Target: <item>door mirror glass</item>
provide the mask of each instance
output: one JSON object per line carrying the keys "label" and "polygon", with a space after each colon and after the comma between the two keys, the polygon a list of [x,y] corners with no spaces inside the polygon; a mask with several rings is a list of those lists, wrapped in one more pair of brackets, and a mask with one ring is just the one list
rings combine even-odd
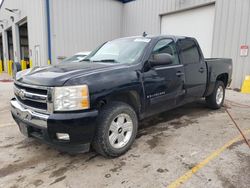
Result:
{"label": "door mirror glass", "polygon": [[161,53],[159,54],[153,54],[151,59],[150,60],[151,65],[154,66],[164,65],[168,65],[173,63],[173,56],[167,53]]}

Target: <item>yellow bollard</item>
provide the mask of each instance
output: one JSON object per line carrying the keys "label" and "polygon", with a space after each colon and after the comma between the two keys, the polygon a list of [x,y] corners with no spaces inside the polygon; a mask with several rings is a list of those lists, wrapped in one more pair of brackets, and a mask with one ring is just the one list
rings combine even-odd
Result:
{"label": "yellow bollard", "polygon": [[14,61],[10,60],[7,62],[8,66],[7,64],[8,68],[7,71],[10,76],[12,76],[12,66],[13,62]]}
{"label": "yellow bollard", "polygon": [[9,61],[7,61],[7,74],[9,74]]}
{"label": "yellow bollard", "polygon": [[49,59],[48,61],[48,65],[51,65],[51,61]]}
{"label": "yellow bollard", "polygon": [[7,72],[10,76],[10,60],[8,60],[7,63]]}
{"label": "yellow bollard", "polygon": [[1,59],[0,61],[0,73],[4,72],[3,71],[3,63]]}
{"label": "yellow bollard", "polygon": [[249,75],[247,76],[246,76],[241,89],[241,93],[246,93],[250,94],[250,75]]}
{"label": "yellow bollard", "polygon": [[25,60],[21,60],[21,70],[23,70],[27,69],[27,65]]}
{"label": "yellow bollard", "polygon": [[32,62],[31,58],[29,62],[30,68],[32,68]]}
{"label": "yellow bollard", "polygon": [[12,77],[13,70],[12,69],[13,61],[11,59],[10,64],[10,74]]}

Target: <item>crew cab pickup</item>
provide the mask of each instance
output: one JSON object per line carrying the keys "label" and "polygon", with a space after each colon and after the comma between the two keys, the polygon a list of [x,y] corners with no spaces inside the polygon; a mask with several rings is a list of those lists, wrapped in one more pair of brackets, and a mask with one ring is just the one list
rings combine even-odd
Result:
{"label": "crew cab pickup", "polygon": [[138,122],[145,118],[177,107],[204,97],[210,109],[218,109],[224,104],[225,88],[231,83],[232,59],[204,59],[201,49],[196,39],[188,37],[166,36],[134,37],[122,38],[106,42],[93,51],[81,62],[64,63],[49,66],[32,68],[17,73],[14,84],[15,97],[11,101],[11,112],[22,133],[29,137],[33,137],[67,152],[74,153],[85,152],[89,150],[91,146],[99,153],[107,157],[116,157],[125,153],[133,143],[137,134]]}

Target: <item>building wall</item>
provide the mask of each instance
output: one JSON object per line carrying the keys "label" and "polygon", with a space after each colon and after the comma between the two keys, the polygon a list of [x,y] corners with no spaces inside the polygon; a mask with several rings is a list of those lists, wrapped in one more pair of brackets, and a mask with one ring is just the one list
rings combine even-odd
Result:
{"label": "building wall", "polygon": [[[52,54],[52,63],[58,63],[60,57],[66,57],[71,55],[80,51],[91,51],[98,45],[108,40],[121,37],[123,6],[121,2],[114,0],[54,0],[50,2],[50,11]],[[42,64],[46,65],[48,61],[48,48],[47,27],[46,0],[4,0],[3,4],[0,11],[0,20],[7,18],[8,22],[4,23],[4,29],[0,28],[0,32],[5,36],[4,30],[9,27],[13,27],[13,36],[17,31],[16,24],[22,19],[27,18],[28,22],[29,43],[30,55],[34,65],[38,65],[35,61],[35,47],[39,46],[40,55]],[[5,10],[6,7],[10,9],[19,9],[21,14],[14,14]],[[17,52],[19,47],[18,38],[14,42],[15,51]],[[5,46],[5,63],[8,59],[7,54],[8,54],[7,43]],[[16,52],[15,61],[21,61],[17,53]],[[15,20],[13,24],[10,20],[10,16],[14,16]],[[6,37],[3,38],[5,44],[7,40]]]}
{"label": "building wall", "polygon": [[216,15],[214,31],[213,48],[212,53],[214,57],[228,57],[233,59],[233,77],[232,88],[240,88],[246,75],[250,75],[250,51],[247,57],[240,57],[240,46],[244,44],[250,46],[250,0],[217,0],[216,9]]}
{"label": "building wall", "polygon": [[123,36],[140,35],[145,31],[150,34],[160,34],[160,26],[161,20],[160,15],[163,13],[167,13],[204,4],[215,2],[216,9],[214,25],[212,56],[215,57],[233,58],[233,75],[232,88],[240,88],[244,79],[245,75],[250,75],[250,54],[246,57],[240,57],[240,46],[245,44],[250,46],[250,0],[176,0],[137,0],[124,4],[122,34]]}
{"label": "building wall", "polygon": [[[5,21],[0,23],[4,25],[4,30],[0,26],[0,31],[3,37],[4,51],[4,60],[6,64],[8,57],[8,50],[6,44],[7,40],[5,30],[12,27],[13,40],[14,46],[14,55],[15,61],[20,61],[20,56],[18,52],[19,48],[19,40],[16,36],[18,35],[17,24],[24,19],[27,19],[28,23],[29,42],[30,54],[30,58],[34,61],[34,53],[35,46],[40,45],[40,56],[42,62],[47,62],[48,57],[47,50],[47,36],[46,25],[45,4],[45,0],[21,0],[23,1],[17,0],[4,0],[0,12],[0,19]],[[5,10],[5,8],[21,10],[15,14]],[[14,16],[14,22],[11,21],[10,16]]]}
{"label": "building wall", "polygon": [[138,35],[140,35],[145,31],[150,34],[160,34],[160,22],[161,24],[160,14],[171,12],[190,7],[211,2],[214,2],[214,0],[137,0],[124,4],[123,21],[123,25],[122,32],[123,36]]}
{"label": "building wall", "polygon": [[122,14],[123,4],[115,0],[52,0],[51,3],[51,11],[52,39],[53,63],[58,62],[60,57],[69,56],[80,51],[90,51],[94,49],[98,45],[108,40],[121,37],[122,19]]}

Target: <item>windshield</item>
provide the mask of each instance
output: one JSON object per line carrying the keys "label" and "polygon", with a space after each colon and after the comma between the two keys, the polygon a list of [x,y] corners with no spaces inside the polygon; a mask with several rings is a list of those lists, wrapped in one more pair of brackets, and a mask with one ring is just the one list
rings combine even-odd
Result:
{"label": "windshield", "polygon": [[106,43],[102,46],[95,52],[94,53],[89,55],[85,60],[93,62],[98,62],[119,63],[132,63],[139,59],[148,43],[149,41],[150,43],[150,39],[146,38],[124,38],[120,39],[117,39]]}
{"label": "windshield", "polygon": [[85,56],[86,58],[86,55],[74,55],[72,56],[67,58],[62,61],[61,63],[72,62],[78,62],[84,59]]}

